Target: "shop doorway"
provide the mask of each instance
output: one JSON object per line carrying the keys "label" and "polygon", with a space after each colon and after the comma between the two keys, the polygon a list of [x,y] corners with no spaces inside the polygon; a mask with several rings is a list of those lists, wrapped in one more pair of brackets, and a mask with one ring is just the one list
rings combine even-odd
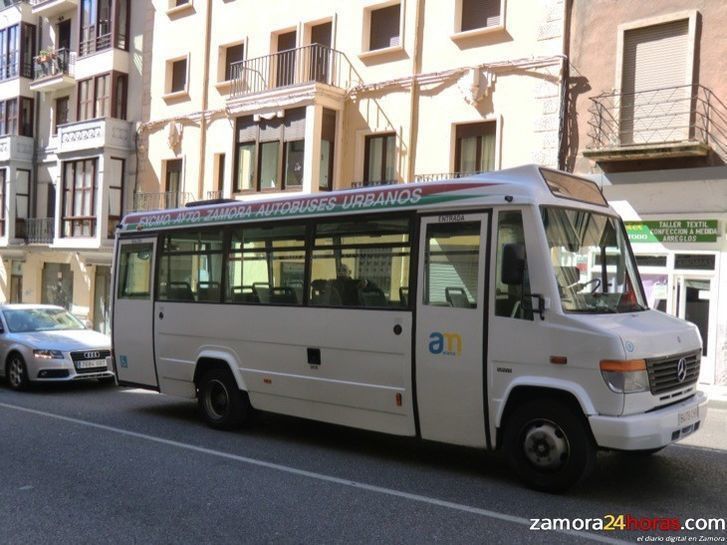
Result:
{"label": "shop doorway", "polygon": [[111,275],[110,267],[106,266],[95,266],[94,300],[93,327],[95,330],[107,335],[110,334],[110,297]]}

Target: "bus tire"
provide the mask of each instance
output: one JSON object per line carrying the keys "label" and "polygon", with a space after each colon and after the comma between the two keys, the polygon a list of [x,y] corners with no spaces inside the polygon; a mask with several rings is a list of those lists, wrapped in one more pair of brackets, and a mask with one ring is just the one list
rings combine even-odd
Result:
{"label": "bus tire", "polygon": [[506,421],[503,438],[503,445],[508,462],[517,475],[531,488],[545,492],[556,493],[562,492],[583,480],[591,473],[595,464],[597,448],[582,413],[573,410],[571,406],[557,399],[548,398],[526,402],[515,408]]}
{"label": "bus tire", "polygon": [[247,393],[240,390],[237,384],[229,371],[221,368],[212,368],[204,373],[198,384],[198,402],[200,413],[207,424],[214,429],[231,430],[238,428],[249,420],[251,409]]}

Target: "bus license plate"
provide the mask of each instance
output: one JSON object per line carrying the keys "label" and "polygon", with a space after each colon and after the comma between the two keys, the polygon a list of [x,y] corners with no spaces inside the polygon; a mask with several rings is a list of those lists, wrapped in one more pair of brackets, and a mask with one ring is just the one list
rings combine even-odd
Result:
{"label": "bus license plate", "polygon": [[88,360],[80,361],[76,362],[77,367],[84,369],[100,367],[106,367],[106,359],[97,359],[95,360]]}
{"label": "bus license plate", "polygon": [[699,407],[694,407],[689,409],[678,414],[678,422],[680,427],[691,424],[697,421],[699,417]]}

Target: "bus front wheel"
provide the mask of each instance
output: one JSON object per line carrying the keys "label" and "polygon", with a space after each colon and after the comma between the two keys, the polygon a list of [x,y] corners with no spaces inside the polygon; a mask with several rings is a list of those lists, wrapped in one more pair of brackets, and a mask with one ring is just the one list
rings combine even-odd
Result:
{"label": "bus front wheel", "polygon": [[515,408],[507,420],[504,431],[503,444],[508,462],[521,479],[532,488],[547,492],[555,493],[564,491],[587,477],[594,467],[596,458],[596,447],[583,416],[569,405],[557,399],[543,399],[527,402]]}
{"label": "bus front wheel", "polygon": [[247,394],[239,389],[230,372],[224,369],[214,368],[204,373],[198,384],[198,401],[201,414],[203,418],[209,426],[216,429],[229,430],[235,429],[246,423],[250,416],[251,409]]}

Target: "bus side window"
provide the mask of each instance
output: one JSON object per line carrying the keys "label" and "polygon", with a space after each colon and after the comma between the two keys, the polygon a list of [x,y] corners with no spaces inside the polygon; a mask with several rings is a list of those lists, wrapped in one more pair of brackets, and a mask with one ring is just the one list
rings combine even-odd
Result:
{"label": "bus side window", "polygon": [[476,308],[478,303],[477,299],[479,275],[480,221],[451,224],[431,224],[427,229],[424,304],[435,306],[448,306],[458,308]]}
{"label": "bus side window", "polygon": [[302,223],[284,223],[275,225],[262,225],[244,226],[232,230],[228,255],[226,301],[243,304],[282,305],[303,305],[303,287],[305,267],[305,251],[306,225]]}
{"label": "bus side window", "polygon": [[525,247],[525,238],[521,211],[500,211],[498,215],[497,242],[496,282],[495,305],[495,315],[502,317],[529,320],[533,320],[533,313],[530,292],[529,275],[527,265],[527,251],[525,255],[525,266],[522,285],[508,285],[502,282],[502,261],[503,249],[506,244],[518,244]]}
{"label": "bus side window", "polygon": [[399,308],[408,306],[403,299],[409,288],[409,267],[411,251],[410,228],[410,218],[387,217],[361,221],[353,219],[320,222],[316,227],[311,263],[310,304],[316,306],[381,308]]}

